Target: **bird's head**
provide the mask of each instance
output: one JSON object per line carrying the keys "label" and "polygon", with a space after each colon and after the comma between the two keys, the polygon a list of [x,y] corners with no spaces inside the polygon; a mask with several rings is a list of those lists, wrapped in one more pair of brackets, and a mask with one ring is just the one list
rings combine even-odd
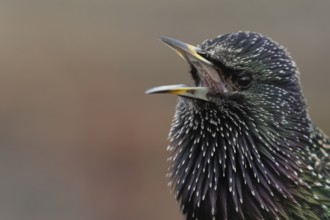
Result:
{"label": "bird's head", "polygon": [[[237,32],[219,36],[214,39],[205,41],[197,47],[169,38],[161,37],[162,41],[174,50],[188,62],[195,85],[191,87],[183,85],[162,86],[150,89],[146,93],[167,93],[179,95],[177,108],[169,137],[170,141],[169,149],[173,152],[170,176],[175,185],[177,197],[182,201],[183,210],[189,215],[197,215],[206,209],[210,216],[228,216],[230,206],[240,215],[248,215],[252,210],[257,218],[264,216],[260,210],[265,210],[275,216],[280,216],[281,205],[271,199],[273,195],[294,200],[289,190],[281,182],[288,181],[299,185],[300,157],[303,143],[307,141],[308,131],[310,124],[299,82],[299,73],[295,64],[283,46],[260,34],[251,32]],[[242,205],[245,200],[254,205]],[[220,191],[224,196],[219,196]]]}
{"label": "bird's head", "polygon": [[193,102],[200,107],[203,102],[215,103],[214,107],[223,109],[224,105],[236,104],[241,105],[252,106],[264,108],[273,106],[274,108],[269,108],[268,113],[275,116],[281,107],[286,105],[287,102],[299,102],[299,104],[304,102],[301,95],[297,66],[283,46],[260,34],[251,32],[237,32],[229,34],[221,35],[214,39],[205,41],[196,47],[167,37],[162,37],[161,40],[174,50],[187,61],[191,69],[190,71],[195,84],[195,86],[191,87],[184,85],[176,85],[156,87],[147,91],[147,93],[165,93],[176,94],[182,97],[189,97],[183,100]]}

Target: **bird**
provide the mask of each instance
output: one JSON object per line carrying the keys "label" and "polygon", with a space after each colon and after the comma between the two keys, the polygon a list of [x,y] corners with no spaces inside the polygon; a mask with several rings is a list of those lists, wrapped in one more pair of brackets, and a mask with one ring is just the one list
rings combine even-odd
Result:
{"label": "bird", "polygon": [[330,139],[311,119],[302,90],[299,69],[286,48],[263,34],[249,31],[238,31],[221,35],[195,46],[167,37],[160,38],[163,42],[181,56],[188,64],[194,85],[190,86],[183,84],[154,87],[146,91],[147,95],[163,93],[178,95],[178,100],[168,138],[170,142],[168,146],[170,165],[167,177],[186,220],[330,220]]}

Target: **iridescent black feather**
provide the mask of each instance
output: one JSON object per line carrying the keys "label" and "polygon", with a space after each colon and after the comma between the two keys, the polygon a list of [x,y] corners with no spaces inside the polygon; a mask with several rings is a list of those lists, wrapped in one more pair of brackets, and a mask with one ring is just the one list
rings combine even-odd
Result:
{"label": "iridescent black feather", "polygon": [[[261,34],[249,32],[234,32],[203,42],[199,47],[204,51],[201,55],[214,64],[229,91],[225,93],[209,93],[207,101],[180,96],[169,137],[172,164],[168,174],[187,220],[208,220],[243,219],[247,220],[264,219],[268,220],[277,219],[311,220],[330,219],[330,189],[329,185],[330,165],[329,151],[330,147],[330,139],[311,123],[301,89],[297,67],[283,47]],[[236,83],[241,74],[248,74],[254,81],[247,87],[241,87]],[[200,79],[192,65],[192,74],[197,86]]]}

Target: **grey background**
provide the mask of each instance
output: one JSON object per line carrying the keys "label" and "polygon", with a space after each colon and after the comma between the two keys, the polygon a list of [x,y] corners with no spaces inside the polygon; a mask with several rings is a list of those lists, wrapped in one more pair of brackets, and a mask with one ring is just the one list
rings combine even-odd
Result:
{"label": "grey background", "polygon": [[54,1],[46,0],[0,0],[0,220],[151,220],[183,219],[174,198],[170,193],[165,176],[167,168],[166,140],[172,117],[176,100],[175,96],[145,96],[144,90],[159,85],[183,83],[191,83],[186,64],[156,38],[162,35],[173,37],[192,44],[196,44],[220,34],[240,30],[250,30],[264,33],[287,47],[300,67],[304,92],[309,104],[312,119],[330,135],[329,70],[330,32],[330,1],[305,1],[209,0],[197,1],[169,0],[165,1],[149,0],[132,1],[106,0],[85,1],[63,0]]}

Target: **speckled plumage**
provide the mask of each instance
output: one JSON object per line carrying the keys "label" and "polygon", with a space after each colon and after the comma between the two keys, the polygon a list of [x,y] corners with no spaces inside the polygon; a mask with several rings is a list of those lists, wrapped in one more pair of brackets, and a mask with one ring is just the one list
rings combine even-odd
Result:
{"label": "speckled plumage", "polygon": [[[309,116],[300,86],[298,69],[285,48],[261,34],[250,32],[237,32],[219,36],[214,39],[204,41],[199,47],[203,57],[213,63],[227,91],[221,93],[216,85],[212,84],[209,79],[203,79],[194,65],[190,64],[192,76],[197,86],[206,85],[211,89],[207,95],[208,101],[186,97],[179,97],[176,111],[169,136],[170,143],[168,148],[171,153],[171,165],[168,175],[187,220],[244,220],[266,219],[322,220],[330,219],[330,157],[330,140],[312,122]],[[248,86],[241,86],[242,75],[248,75],[252,81]]]}

